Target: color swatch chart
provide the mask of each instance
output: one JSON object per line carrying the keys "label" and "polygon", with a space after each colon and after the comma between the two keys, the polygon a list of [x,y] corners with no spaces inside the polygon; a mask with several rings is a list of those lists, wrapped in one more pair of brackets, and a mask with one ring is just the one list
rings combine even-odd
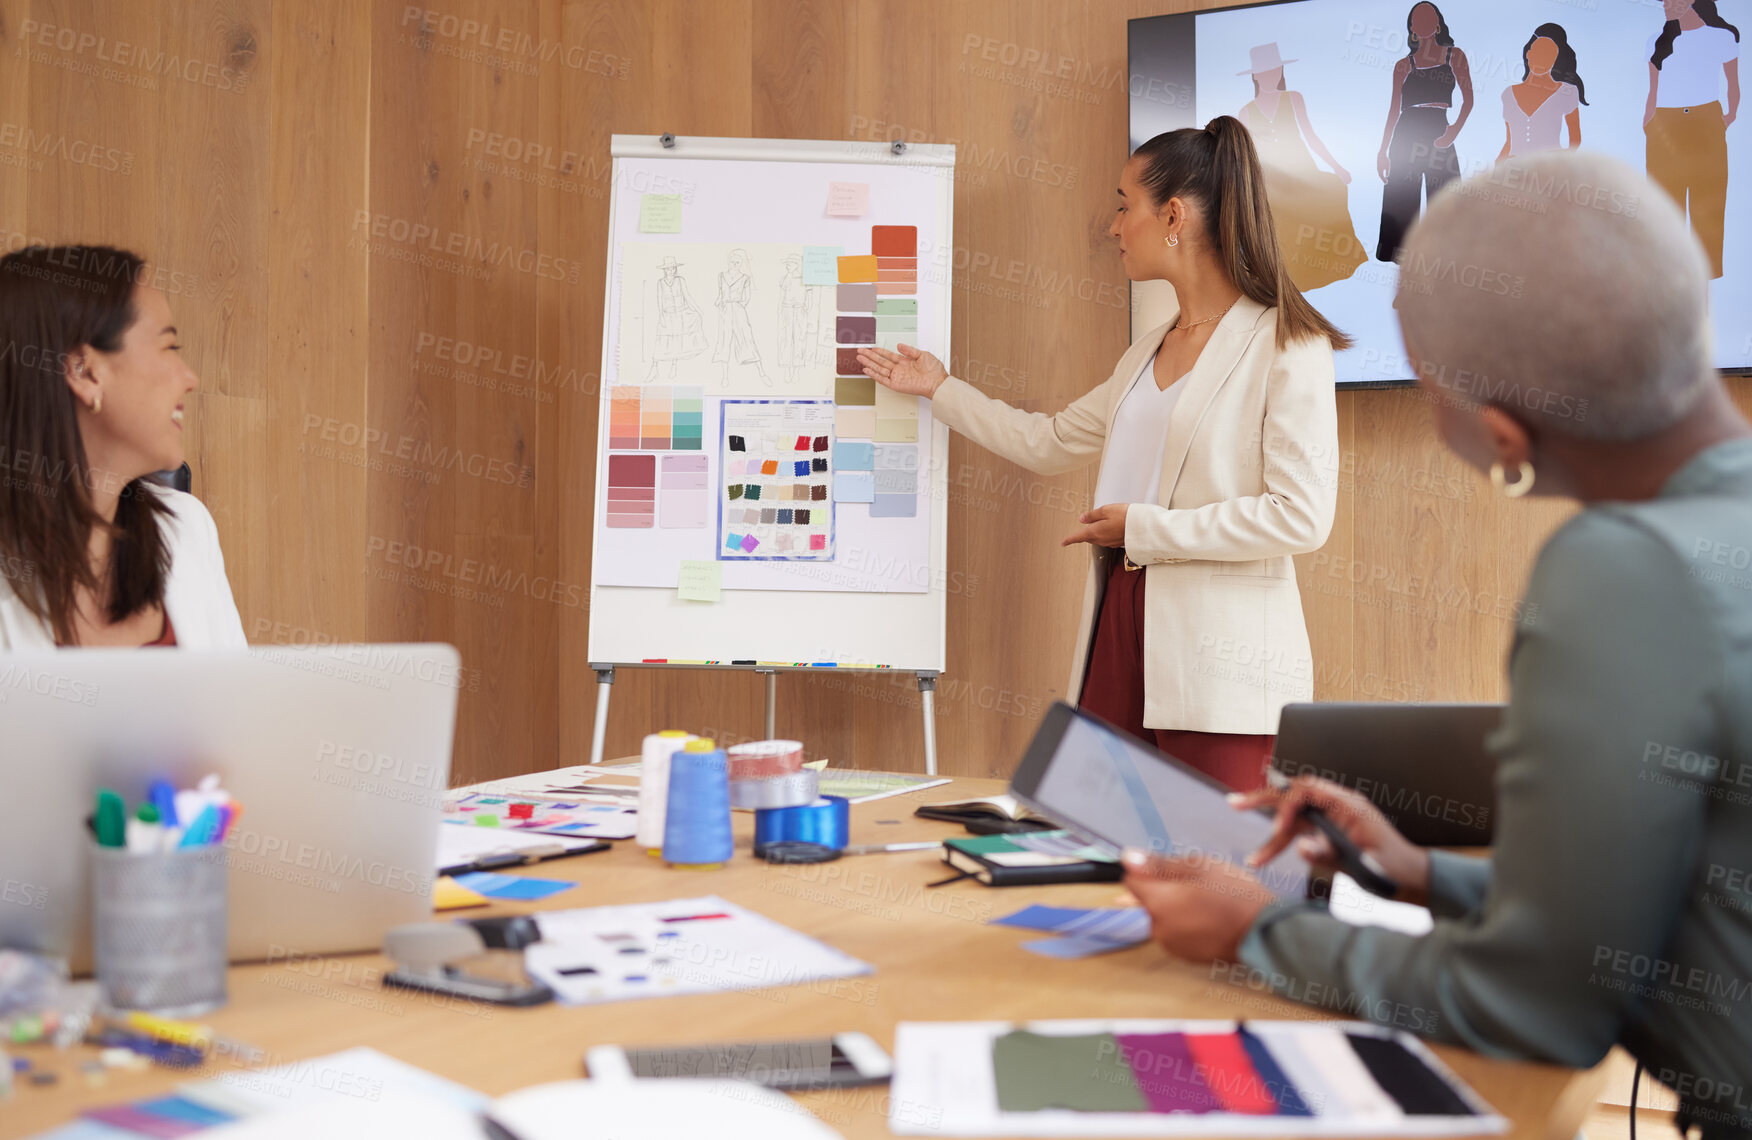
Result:
{"label": "color swatch chart", "polygon": [[610,448],[619,450],[665,451],[666,450],[703,450],[703,386],[637,385],[616,385],[610,391]]}
{"label": "color swatch chart", "polygon": [[1409,1035],[1357,1022],[1113,1022],[1039,1022],[1016,1028],[994,1023],[901,1023],[896,1033],[894,1101],[909,1103],[916,1118],[933,1108],[933,1132],[950,1135],[1155,1135],[1278,1135],[1367,1136],[1468,1135],[1502,1130],[1503,1120],[1445,1069],[1428,1049]]}
{"label": "color swatch chart", "polygon": [[871,517],[917,517],[919,398],[894,392],[864,374],[857,357],[860,346],[871,345],[892,350],[918,339],[917,269],[917,227],[873,225],[870,255],[840,257],[835,333],[836,345],[835,417],[836,469],[835,500],[870,504]]}
{"label": "color swatch chart", "polygon": [[656,455],[610,455],[608,462],[607,515],[606,525],[611,528],[649,528],[654,526],[656,498]]}
{"label": "color swatch chart", "polygon": [[826,401],[724,400],[718,559],[728,561],[779,560],[831,562],[835,554],[833,493],[838,490],[832,434],[834,407]]}
{"label": "color swatch chart", "polygon": [[707,456],[702,452],[698,454],[668,454],[660,457],[658,512],[659,526],[666,528],[704,528],[710,525],[711,492],[708,486],[709,473]]}

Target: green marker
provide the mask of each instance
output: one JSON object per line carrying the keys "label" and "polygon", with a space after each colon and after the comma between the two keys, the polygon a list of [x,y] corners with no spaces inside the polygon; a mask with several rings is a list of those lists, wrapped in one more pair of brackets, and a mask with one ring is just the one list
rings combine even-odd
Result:
{"label": "green marker", "polygon": [[124,846],[126,812],[122,797],[112,790],[99,788],[97,795],[95,821],[97,842],[103,847],[120,848]]}

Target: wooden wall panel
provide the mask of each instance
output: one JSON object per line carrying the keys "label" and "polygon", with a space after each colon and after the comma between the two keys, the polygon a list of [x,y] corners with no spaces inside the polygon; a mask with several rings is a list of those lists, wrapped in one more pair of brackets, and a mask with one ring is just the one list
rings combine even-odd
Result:
{"label": "wooden wall panel", "polygon": [[[417,4],[308,0],[0,0],[0,126],[114,150],[115,165],[39,155],[0,132],[0,241],[99,240],[138,247],[162,273],[203,385],[189,439],[197,490],[218,517],[234,588],[252,641],[452,640],[465,656],[455,772],[468,779],[581,761],[590,744],[595,681],[585,660],[611,133],[662,133],[956,143],[955,238],[922,266],[953,285],[952,369],[986,391],[1030,410],[1055,411],[1105,377],[1128,339],[1127,287],[1106,231],[1127,128],[1126,18],[1213,6],[1185,0],[725,0],[421,0]],[[1423,398],[1405,390],[1340,395],[1341,506],[1328,546],[1298,560],[1321,699],[1498,699],[1517,597],[1539,543],[1571,510],[1561,503],[1505,503],[1440,448]],[[955,437],[942,502],[949,513],[949,666],[937,697],[941,764],[948,773],[1005,774],[1047,703],[1063,694],[1085,560],[1058,545],[1092,495],[1094,470],[1041,479]],[[919,767],[919,694],[909,676],[781,676],[778,725],[839,764]],[[737,741],[761,734],[762,681],[746,673],[622,670],[608,736],[611,755],[631,752],[644,731],[677,723]]]}

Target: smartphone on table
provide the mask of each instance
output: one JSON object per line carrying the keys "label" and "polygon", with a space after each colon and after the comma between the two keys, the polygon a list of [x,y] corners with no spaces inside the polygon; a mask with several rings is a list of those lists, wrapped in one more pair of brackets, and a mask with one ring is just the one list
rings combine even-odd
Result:
{"label": "smartphone on table", "polygon": [[886,1082],[892,1074],[892,1059],[874,1040],[864,1033],[842,1033],[831,1037],[694,1046],[629,1048],[613,1045],[595,1046],[584,1054],[589,1077],[596,1079],[716,1078],[745,1080],[772,1088],[795,1090],[859,1085]]}

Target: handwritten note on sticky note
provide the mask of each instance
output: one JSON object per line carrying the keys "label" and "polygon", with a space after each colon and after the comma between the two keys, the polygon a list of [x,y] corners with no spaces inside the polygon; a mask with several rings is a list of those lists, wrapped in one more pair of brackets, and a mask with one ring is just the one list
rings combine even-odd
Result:
{"label": "handwritten note on sticky note", "polygon": [[705,560],[701,561],[683,560],[679,566],[678,595],[681,600],[711,603],[718,603],[721,598],[721,565],[718,561]]}
{"label": "handwritten note on sticky note", "polygon": [[838,246],[804,246],[802,266],[802,277],[804,286],[821,285],[838,285],[838,258],[843,252],[843,248]]}
{"label": "handwritten note on sticky note", "polygon": [[680,234],[681,230],[682,212],[682,198],[680,194],[660,194],[646,193],[641,196],[639,226],[640,233]]}
{"label": "handwritten note on sticky note", "polygon": [[827,216],[844,217],[862,217],[868,212],[870,191],[870,187],[868,183],[842,182],[830,182],[826,211]]}

